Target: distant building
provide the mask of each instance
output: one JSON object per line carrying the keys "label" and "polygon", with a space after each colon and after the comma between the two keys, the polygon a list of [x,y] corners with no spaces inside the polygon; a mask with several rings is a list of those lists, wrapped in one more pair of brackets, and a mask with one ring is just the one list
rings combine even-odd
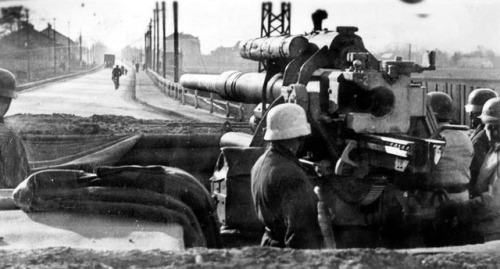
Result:
{"label": "distant building", "polygon": [[[54,71],[54,64],[59,72],[63,72],[68,70],[69,64],[73,66],[79,65],[79,57],[80,53],[79,48],[79,44],[65,36],[52,29],[50,23],[45,30],[41,31],[35,30],[33,25],[23,22],[19,28],[0,38],[0,67],[7,69],[14,73],[18,79],[39,78],[46,77],[47,73]],[[71,60],[72,61],[68,61],[68,53]],[[56,38],[54,43],[54,34],[55,32]]]}
{"label": "distant building", "polygon": [[466,57],[468,58],[463,58],[459,60],[458,59],[457,65],[458,67],[467,68],[493,68],[494,66],[492,61],[488,59],[479,57]]}
{"label": "distant building", "polygon": [[[201,52],[200,46],[200,42],[198,38],[189,34],[179,33],[178,37],[179,39],[179,61],[180,65],[179,67],[182,73],[204,73],[204,68],[205,66]],[[174,62],[174,45],[173,34],[166,37],[166,50],[167,58],[166,56],[167,64],[166,62],[167,70],[170,68],[173,70]],[[160,51],[160,61],[162,61],[162,48]]]}
{"label": "distant building", "polygon": [[[0,39],[0,65],[14,73],[19,79],[27,78],[28,63],[31,72],[41,69],[53,66],[54,44],[53,39],[42,33],[34,29],[33,25],[24,23],[21,28],[6,35]],[[65,50],[58,45],[58,50],[55,54],[62,54]]]}
{"label": "distant building", "polygon": [[[201,51],[199,38],[189,34],[179,33],[179,67],[182,73],[197,73],[218,74],[224,71],[230,70],[247,71],[256,71],[258,66],[257,62],[241,58],[239,51],[239,43],[232,47],[220,47],[213,51],[208,55],[202,55]],[[166,37],[166,41],[167,63],[166,61],[167,71],[173,70],[174,63],[173,60],[174,55],[173,38],[173,34]],[[160,61],[162,61],[162,50],[160,50]]]}
{"label": "distant building", "polygon": [[58,46],[62,46],[66,50],[64,54],[59,54],[59,60],[62,61],[68,61],[68,46],[69,48],[69,55],[70,57],[69,62],[72,62],[79,61],[79,44],[68,37],[64,35],[53,29],[50,23],[46,26],[48,27],[41,31],[41,32],[53,40],[54,39],[54,35],[55,33],[56,44],[58,44]]}
{"label": "distant building", "polygon": [[220,73],[229,70],[235,70],[244,72],[257,71],[258,67],[258,62],[242,58],[240,55],[240,43],[238,42],[232,47],[219,47],[213,51],[208,55],[204,56],[205,60],[205,65],[208,73]]}

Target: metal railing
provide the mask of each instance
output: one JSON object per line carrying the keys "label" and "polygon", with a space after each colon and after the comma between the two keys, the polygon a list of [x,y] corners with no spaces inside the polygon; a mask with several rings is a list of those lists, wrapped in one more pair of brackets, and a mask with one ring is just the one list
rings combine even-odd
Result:
{"label": "metal railing", "polygon": [[91,73],[101,70],[103,68],[103,64],[101,64],[97,66],[88,70],[73,73],[59,76],[37,81],[26,83],[19,85],[16,87],[16,91],[21,91],[41,86],[46,84],[64,80],[73,78]]}
{"label": "metal railing", "polygon": [[226,118],[231,118],[237,121],[241,122],[246,120],[245,113],[245,106],[241,103],[236,103],[223,100],[217,99],[214,93],[209,93],[209,97],[200,95],[198,90],[186,88],[179,83],[173,82],[173,79],[165,78],[159,75],[151,69],[147,69],[147,73],[153,80],[164,94],[170,97],[180,101],[182,105],[190,105],[197,109],[207,110],[210,114],[216,113],[225,115]]}

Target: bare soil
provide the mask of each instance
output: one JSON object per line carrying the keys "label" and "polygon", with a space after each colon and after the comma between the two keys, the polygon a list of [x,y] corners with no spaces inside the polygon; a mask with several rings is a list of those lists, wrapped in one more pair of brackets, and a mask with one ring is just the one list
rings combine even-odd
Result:
{"label": "bare soil", "polygon": [[[159,268],[307,268],[496,268],[500,267],[500,256],[492,254],[456,253],[443,253],[411,254],[384,249],[355,249],[333,250],[299,250],[252,247],[217,249],[194,248],[181,252],[169,252],[157,250],[149,251],[97,251],[89,249],[55,248],[20,250],[2,250],[0,236],[0,268]],[[222,132],[220,124],[204,124],[192,122],[172,122],[157,120],[138,120],[133,118],[107,115],[97,115],[87,118],[64,114],[52,115],[15,115],[7,118],[5,122],[23,135],[113,135],[143,132],[148,133],[207,133]],[[250,129],[244,124],[233,124],[233,130],[250,133]]]}
{"label": "bare soil", "polygon": [[451,253],[419,255],[412,255],[384,249],[359,249],[337,250],[300,250],[254,247],[210,250],[202,248],[189,249],[182,252],[170,252],[157,250],[147,251],[97,251],[86,249],[58,248],[52,248],[25,250],[0,251],[0,268],[7,268],[498,268],[500,264],[500,258],[481,254]]}
{"label": "bare soil", "polygon": [[249,124],[233,122],[225,124],[211,123],[204,123],[186,120],[185,121],[148,120],[136,119],[132,117],[111,115],[94,115],[90,117],[82,117],[69,114],[18,114],[7,117],[5,120],[6,124],[14,129],[21,135],[117,135],[143,133],[166,134],[177,134],[200,133],[204,134],[217,133],[228,128],[233,131],[252,133],[248,125]]}

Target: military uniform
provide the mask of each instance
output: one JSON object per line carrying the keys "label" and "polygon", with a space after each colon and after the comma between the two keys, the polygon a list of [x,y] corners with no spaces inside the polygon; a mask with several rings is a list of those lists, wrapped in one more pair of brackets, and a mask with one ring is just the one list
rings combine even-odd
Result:
{"label": "military uniform", "polygon": [[252,181],[252,194],[258,218],[266,227],[266,231],[263,237],[261,245],[265,246],[299,248],[306,249],[317,249],[323,247],[323,240],[317,217],[317,198],[313,190],[313,185],[309,182],[307,173],[301,166],[294,154],[286,148],[273,143],[271,147],[259,158],[253,167],[251,175]]}
{"label": "military uniform", "polygon": [[1,123],[0,124],[0,188],[14,188],[26,178],[29,174],[29,165],[25,149],[20,138],[8,127]]}
{"label": "military uniform", "polygon": [[[440,208],[440,213],[441,217],[445,216],[456,215],[461,223],[472,224],[473,230],[470,232],[479,233],[484,241],[500,240],[500,150],[500,144],[497,144],[487,155],[484,162],[478,177],[477,186],[480,189],[487,189],[478,196],[466,202],[456,204],[450,203],[446,204]],[[453,211],[452,215],[450,211]]]}
{"label": "military uniform", "polygon": [[440,161],[431,173],[429,183],[428,181],[429,190],[438,188],[442,188],[447,191],[451,199],[458,201],[465,201],[469,199],[469,193],[467,189],[470,179],[470,168],[474,152],[472,144],[465,131],[447,130],[443,130],[440,134],[446,142]]}
{"label": "military uniform", "polygon": [[490,149],[490,144],[488,138],[484,129],[483,129],[475,133],[471,138],[474,149],[474,157],[473,157],[470,169],[471,170],[471,174],[470,189],[469,187],[471,197],[475,197],[488,190],[485,189],[477,189],[476,183],[478,178],[479,172],[484,161],[486,156]]}

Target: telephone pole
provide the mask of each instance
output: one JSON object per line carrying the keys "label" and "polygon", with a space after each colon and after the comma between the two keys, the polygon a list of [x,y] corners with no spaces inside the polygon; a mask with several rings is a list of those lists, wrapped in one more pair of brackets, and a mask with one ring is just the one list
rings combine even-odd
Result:
{"label": "telephone pole", "polygon": [[68,38],[67,36],[68,42],[68,65],[67,63],[68,72],[70,72],[70,66],[71,58],[70,37],[69,39],[70,31],[70,23],[68,20]]}
{"label": "telephone pole", "polygon": [[29,11],[30,10],[26,9],[26,40],[27,58],[27,79],[29,82],[30,76],[30,64],[31,66],[30,60],[31,62],[30,55],[30,50],[29,31]]}
{"label": "telephone pole", "polygon": [[156,21],[157,25],[156,30],[156,50],[157,48],[156,55],[156,73],[158,73],[160,68],[159,64],[160,60],[159,56],[160,52],[159,43],[159,6],[158,2],[156,2]]}
{"label": "telephone pole", "polygon": [[79,59],[81,65],[82,63],[82,34],[80,29],[79,44]]}
{"label": "telephone pole", "polygon": [[163,30],[163,68],[163,77],[166,78],[166,16],[165,1],[162,1],[162,12],[163,18],[162,22]]}
{"label": "telephone pole", "polygon": [[154,9],[153,18],[153,24],[152,41],[151,39],[152,45],[152,70],[155,71],[156,69],[156,29],[157,25],[156,24],[156,19],[157,11],[158,10]]}
{"label": "telephone pole", "polygon": [[54,47],[54,76],[57,72],[57,66],[56,61],[57,63],[56,46],[56,37],[55,24],[56,20],[54,17],[53,22],[53,31]]}
{"label": "telephone pole", "polygon": [[173,4],[174,24],[174,82],[179,82],[179,55],[178,32],[178,5],[177,1],[174,1]]}

